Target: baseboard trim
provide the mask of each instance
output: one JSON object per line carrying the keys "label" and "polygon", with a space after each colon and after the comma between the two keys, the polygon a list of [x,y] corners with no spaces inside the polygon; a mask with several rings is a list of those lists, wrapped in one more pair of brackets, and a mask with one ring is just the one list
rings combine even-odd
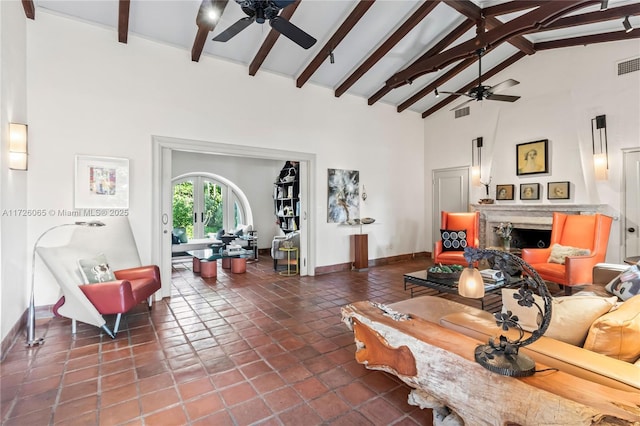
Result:
{"label": "baseboard trim", "polygon": [[[380,266],[398,262],[407,261],[416,258],[431,258],[431,252],[420,252],[416,253],[413,253],[393,256],[382,258],[368,260],[368,267]],[[338,272],[349,271],[353,269],[353,262],[345,263],[332,265],[328,265],[315,268],[315,275],[320,275]],[[367,271],[364,269],[360,271]]]}

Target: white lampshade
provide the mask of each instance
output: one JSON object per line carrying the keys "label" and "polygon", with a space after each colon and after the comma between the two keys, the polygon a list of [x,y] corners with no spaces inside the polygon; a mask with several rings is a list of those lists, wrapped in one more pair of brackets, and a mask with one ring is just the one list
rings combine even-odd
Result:
{"label": "white lampshade", "polygon": [[608,176],[607,163],[607,153],[600,153],[598,154],[594,154],[593,158],[594,160],[594,168],[595,176],[597,180],[607,180]]}
{"label": "white lampshade", "polygon": [[461,296],[469,298],[483,298],[485,293],[484,283],[481,275],[479,271],[471,266],[463,270],[459,279],[458,287],[458,291]]}
{"label": "white lampshade", "polygon": [[481,184],[481,177],[480,170],[479,166],[473,166],[471,169],[471,175],[472,185],[475,186],[480,186]]}
{"label": "white lampshade", "polygon": [[9,168],[16,170],[27,170],[27,124],[9,123]]}

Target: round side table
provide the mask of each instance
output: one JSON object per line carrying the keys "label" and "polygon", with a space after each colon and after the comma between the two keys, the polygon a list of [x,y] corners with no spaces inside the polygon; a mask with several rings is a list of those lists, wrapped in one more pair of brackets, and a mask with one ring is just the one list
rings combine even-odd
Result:
{"label": "round side table", "polygon": [[[278,249],[287,253],[287,271],[281,271],[279,275],[287,276],[298,275],[298,248],[296,247],[287,248],[281,247]],[[291,269],[292,263],[295,267],[295,269]],[[292,257],[292,252],[293,254],[293,260]]]}

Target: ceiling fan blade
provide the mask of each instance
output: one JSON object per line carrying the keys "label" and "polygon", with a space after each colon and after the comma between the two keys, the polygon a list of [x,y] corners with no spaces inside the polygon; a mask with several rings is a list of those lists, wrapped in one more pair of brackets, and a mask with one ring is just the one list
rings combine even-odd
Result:
{"label": "ceiling fan blade", "polygon": [[497,93],[513,86],[520,84],[519,82],[513,79],[508,79],[490,88],[491,93]]}
{"label": "ceiling fan blade", "polygon": [[490,100],[503,101],[510,102],[514,102],[520,98],[520,96],[503,95],[490,93],[486,98],[486,99]]}
{"label": "ceiling fan blade", "polygon": [[469,103],[474,101],[474,99],[470,99],[458,105],[451,109],[449,110],[452,111],[457,110],[463,107]]}
{"label": "ceiling fan blade", "polygon": [[272,28],[291,40],[305,49],[308,49],[315,44],[317,40],[287,20],[287,19],[277,16],[270,20],[270,24]]}
{"label": "ceiling fan blade", "polygon": [[468,93],[455,92],[443,91],[438,91],[438,93],[445,94],[453,95],[462,96],[472,97],[473,96]]}
{"label": "ceiling fan blade", "polygon": [[212,39],[213,41],[224,42],[228,41],[250,25],[256,19],[253,17],[244,17],[239,20],[230,26],[225,30]]}

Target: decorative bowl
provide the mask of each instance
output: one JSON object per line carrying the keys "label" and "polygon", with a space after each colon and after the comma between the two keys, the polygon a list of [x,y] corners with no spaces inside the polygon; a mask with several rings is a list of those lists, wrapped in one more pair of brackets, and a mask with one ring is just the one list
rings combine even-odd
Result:
{"label": "decorative bowl", "polygon": [[452,283],[457,280],[458,280],[461,274],[461,271],[457,271],[455,272],[449,273],[427,272],[427,278],[435,281],[440,282],[444,281],[448,283]]}
{"label": "decorative bowl", "polygon": [[375,220],[374,218],[366,217],[365,218],[361,218],[360,221],[363,224],[370,224],[375,222]]}

